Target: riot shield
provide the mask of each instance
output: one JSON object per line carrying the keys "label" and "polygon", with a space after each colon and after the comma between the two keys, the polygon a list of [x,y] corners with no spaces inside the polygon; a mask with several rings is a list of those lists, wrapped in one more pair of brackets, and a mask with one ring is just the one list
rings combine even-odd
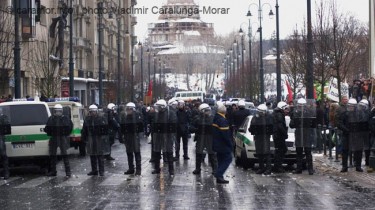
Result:
{"label": "riot shield", "polygon": [[299,104],[297,99],[294,102],[293,115],[295,128],[316,128],[317,126],[316,113],[316,103],[315,99],[305,99],[307,103],[301,104]]}
{"label": "riot shield", "polygon": [[370,114],[366,108],[359,104],[357,105],[348,105],[348,124],[347,126],[350,132],[354,133],[357,132],[368,132],[369,130],[369,118]]}
{"label": "riot shield", "polygon": [[253,117],[251,121],[250,130],[251,134],[254,135],[272,135],[273,133],[273,129],[272,118],[269,114],[265,114],[264,116]]}

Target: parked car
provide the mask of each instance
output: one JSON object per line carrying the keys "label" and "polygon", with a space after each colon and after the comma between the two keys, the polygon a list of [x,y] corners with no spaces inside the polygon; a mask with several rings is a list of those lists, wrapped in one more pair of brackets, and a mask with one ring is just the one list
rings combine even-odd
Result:
{"label": "parked car", "polygon": [[[250,126],[251,120],[253,116],[249,115],[244,121],[242,125],[238,130],[238,131],[235,135],[235,161],[236,165],[241,166],[245,169],[252,168],[254,167],[255,163],[258,163],[255,147],[254,137],[248,130]],[[288,140],[287,138],[286,143],[288,150],[285,156],[284,163],[291,165],[296,163],[296,154],[294,129],[289,128],[290,117],[288,115],[286,118],[286,123],[288,127]],[[272,162],[273,160],[275,150],[273,140],[271,135],[271,144]]]}

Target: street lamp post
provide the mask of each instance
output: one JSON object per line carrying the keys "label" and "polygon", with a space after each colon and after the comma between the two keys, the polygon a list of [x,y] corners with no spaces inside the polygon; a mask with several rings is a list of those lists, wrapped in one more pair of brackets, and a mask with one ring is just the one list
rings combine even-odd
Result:
{"label": "street lamp post", "polygon": [[73,51],[73,3],[72,1],[74,0],[70,0],[70,7],[71,11],[69,19],[69,94],[72,98],[74,95],[74,70]]}
{"label": "street lamp post", "polygon": [[313,75],[313,47],[312,32],[311,13],[311,0],[307,0],[307,61],[306,80],[306,90],[307,88],[306,94],[308,99],[314,99],[314,94]]}
{"label": "street lamp post", "polygon": [[120,57],[121,49],[121,40],[120,36],[121,32],[121,18],[117,18],[117,29],[118,27],[117,36],[117,104],[120,105],[121,103],[121,75],[120,71],[121,67]]}
{"label": "street lamp post", "polygon": [[153,82],[155,85],[154,84],[155,90],[155,94],[152,94],[156,96],[156,66],[157,68],[156,59],[156,55],[154,52],[153,61],[153,70],[154,68],[153,73]]}
{"label": "street lamp post", "polygon": [[20,83],[21,79],[21,72],[20,68],[21,68],[20,64],[21,60],[20,51],[20,40],[19,21],[19,16],[20,14],[18,13],[19,5],[19,0],[14,0],[13,2],[15,19],[14,24],[15,24],[14,29],[15,34],[14,49],[14,70],[15,94],[15,98],[20,98],[21,96],[21,87]]}
{"label": "street lamp post", "polygon": [[134,99],[134,49],[133,40],[134,42],[133,37],[134,39],[133,35],[130,36],[131,48],[131,89],[130,87],[131,91],[131,100],[133,103]]}
{"label": "street lamp post", "polygon": [[144,88],[143,85],[143,47],[141,41],[140,43],[139,41],[138,46],[140,46],[141,50],[141,64],[140,62],[141,66],[141,99],[143,99]]}
{"label": "street lamp post", "polygon": [[279,9],[278,0],[276,0],[276,7],[275,5],[276,11],[276,51],[277,49],[276,67],[277,93],[277,102],[280,102],[282,98],[281,85],[281,69],[280,50],[280,46],[279,27]]}
{"label": "street lamp post", "polygon": [[[263,54],[262,31],[262,9],[263,5],[261,4],[261,0],[259,0],[258,9],[259,29],[258,27],[260,41],[259,42],[259,48],[260,63],[259,70],[260,76],[259,74],[260,80],[260,103],[264,103],[265,98],[264,95],[265,88],[264,87],[264,73],[263,58]],[[270,16],[274,15],[273,14],[272,10],[270,10],[269,15]],[[248,15],[246,16],[252,16],[249,8]],[[268,3],[264,3],[270,6],[272,8]],[[250,6],[253,5],[252,3]],[[254,5],[256,5],[255,3]]]}
{"label": "street lamp post", "polygon": [[151,64],[150,66],[151,58],[151,53],[150,49],[147,49],[146,54],[147,52],[148,58],[148,83],[151,84],[151,77],[150,70]]}
{"label": "street lamp post", "polygon": [[98,58],[99,66],[99,106],[102,106],[103,104],[103,68],[104,70],[103,61],[102,43],[103,39],[103,2],[98,2],[98,9],[99,7],[98,15],[98,19],[99,23],[98,24],[99,28],[98,35],[98,44],[99,60]]}

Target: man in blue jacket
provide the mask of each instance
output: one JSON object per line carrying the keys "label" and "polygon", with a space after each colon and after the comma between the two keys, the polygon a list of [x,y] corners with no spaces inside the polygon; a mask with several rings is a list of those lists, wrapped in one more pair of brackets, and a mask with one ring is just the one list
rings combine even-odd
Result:
{"label": "man in blue jacket", "polygon": [[213,149],[217,154],[218,167],[215,176],[217,180],[217,183],[222,184],[226,184],[230,182],[224,179],[224,174],[227,169],[232,161],[232,157],[233,145],[229,123],[225,116],[226,112],[226,108],[224,104],[218,102],[218,107],[217,112],[213,120],[212,128],[213,140]]}

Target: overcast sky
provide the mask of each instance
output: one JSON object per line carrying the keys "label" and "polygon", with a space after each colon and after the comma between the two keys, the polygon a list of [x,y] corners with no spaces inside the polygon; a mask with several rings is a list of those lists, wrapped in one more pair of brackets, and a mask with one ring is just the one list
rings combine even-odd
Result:
{"label": "overcast sky", "polygon": [[[214,23],[214,27],[217,34],[222,35],[226,35],[233,31],[238,31],[241,24],[243,28],[248,28],[248,21],[246,14],[250,4],[254,3],[258,4],[258,0],[196,0],[194,1],[202,7],[229,8],[228,14],[220,14],[212,15],[206,14],[201,14],[201,19],[204,21]],[[280,37],[283,38],[287,37],[297,27],[299,30],[303,25],[303,20],[306,19],[307,13],[307,0],[279,0],[280,20]],[[136,8],[148,8],[147,14],[137,14],[137,18],[138,22],[136,26],[136,34],[142,42],[147,35],[147,24],[158,19],[159,14],[153,14],[152,9],[155,6],[160,8],[168,0],[137,0]],[[369,0],[336,0],[339,10],[345,14],[351,14],[367,24],[369,21]],[[266,3],[271,3],[274,14],[276,0],[262,0],[264,17],[262,22],[263,28],[263,36],[268,39],[276,28],[275,16],[273,19],[269,19],[268,14],[270,6],[263,4]],[[251,22],[252,27],[257,28],[259,23],[257,13],[257,6],[253,5],[249,7],[253,15]],[[318,1],[312,0],[312,16],[315,17],[315,6]],[[257,30],[253,29],[253,33]],[[334,1],[332,0],[324,0],[327,1]]]}

